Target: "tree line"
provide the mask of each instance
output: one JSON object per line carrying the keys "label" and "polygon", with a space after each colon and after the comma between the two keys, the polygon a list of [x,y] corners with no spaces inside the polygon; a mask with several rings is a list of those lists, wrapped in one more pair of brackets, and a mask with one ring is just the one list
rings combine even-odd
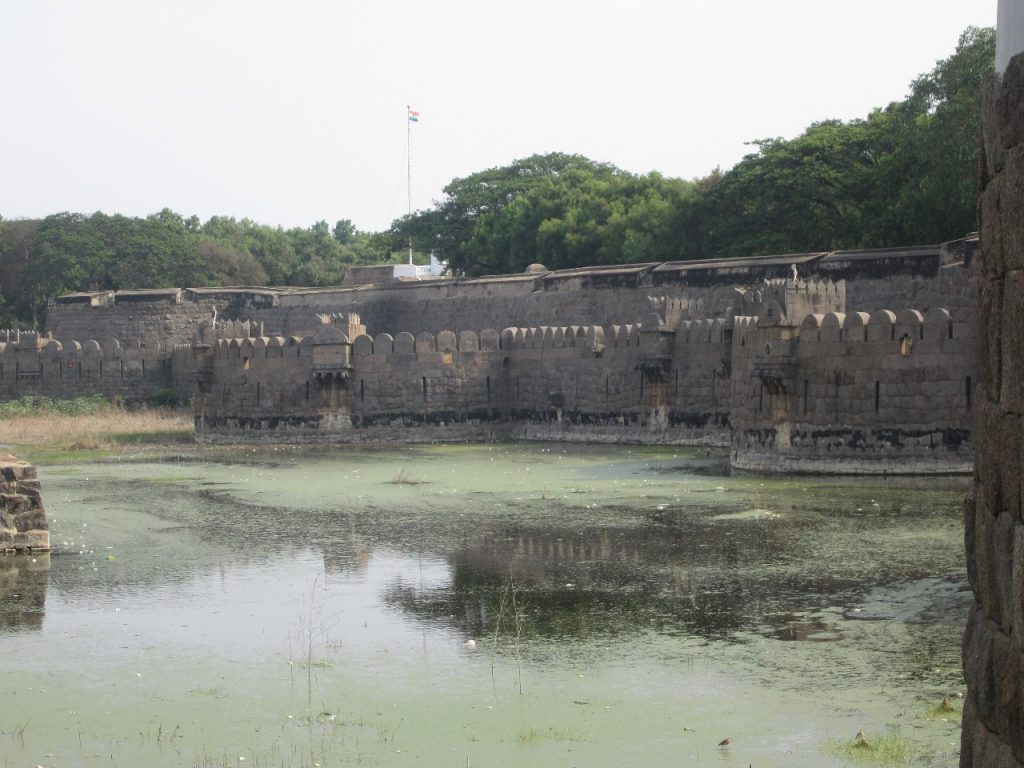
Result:
{"label": "tree line", "polygon": [[390,257],[385,237],[356,230],[350,220],[340,220],[332,227],[322,220],[307,228],[282,229],[265,226],[246,219],[215,216],[204,223],[194,216],[187,218],[167,209],[143,218],[103,214],[58,213],[39,220],[0,221],[0,325],[41,325],[48,298],[71,292],[114,289],[239,285],[323,286],[339,284],[350,266],[386,262]]}
{"label": "tree line", "polygon": [[852,121],[828,120],[813,124],[795,139],[769,138],[750,142],[755,149],[729,171],[717,170],[697,181],[667,178],[656,173],[637,175],[576,155],[551,154],[531,157],[451,181],[436,206],[395,222],[388,233],[394,244],[411,237],[419,249],[434,251],[454,269],[470,275],[518,271],[537,261],[552,269],[586,265],[709,258],[937,243],[975,231],[982,82],[994,71],[994,29],[969,27],[960,37],[954,54],[914,81],[906,98]]}
{"label": "tree line", "polygon": [[994,72],[994,29],[969,27],[960,37],[954,53],[911,83],[908,96],[855,121],[819,121],[794,139],[770,138],[750,142],[754,150],[732,168],[694,181],[630,172],[574,154],[537,155],[451,181],[432,208],[398,219],[383,233],[357,232],[348,219],[288,230],[217,216],[204,223],[166,210],[141,219],[116,215],[59,213],[40,220],[0,221],[0,325],[39,322],[48,297],[72,291],[191,285],[335,285],[352,265],[398,261],[410,238],[419,254],[437,254],[457,274],[475,275],[517,272],[538,261],[553,269],[602,264],[650,262],[933,243],[954,239],[975,229],[982,81]]}

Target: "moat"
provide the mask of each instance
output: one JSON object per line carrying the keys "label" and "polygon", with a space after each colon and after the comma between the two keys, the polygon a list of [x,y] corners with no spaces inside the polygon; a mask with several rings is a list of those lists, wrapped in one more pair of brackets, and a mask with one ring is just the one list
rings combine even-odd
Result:
{"label": "moat", "polygon": [[[329,766],[333,765],[542,766],[822,766],[855,764],[854,734],[898,746],[914,766],[956,766],[960,736],[960,637],[971,598],[964,569],[962,502],[969,478],[888,479],[728,476],[725,455],[684,449],[492,444],[378,449],[210,448],[182,455],[38,466],[51,527],[52,556],[0,559],[0,765]],[[954,712],[937,709],[947,696]]]}

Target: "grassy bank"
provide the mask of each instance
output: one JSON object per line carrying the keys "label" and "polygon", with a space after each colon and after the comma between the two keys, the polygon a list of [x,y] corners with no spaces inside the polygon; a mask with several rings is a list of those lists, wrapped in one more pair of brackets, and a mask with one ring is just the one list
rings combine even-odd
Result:
{"label": "grassy bank", "polygon": [[192,419],[188,413],[165,408],[125,407],[94,397],[69,400],[54,400],[38,397],[27,397],[16,401],[0,403],[0,447],[16,453],[29,460],[37,460],[42,457],[54,458],[58,454],[63,458],[93,458],[97,455],[133,447],[193,443],[194,431]]}

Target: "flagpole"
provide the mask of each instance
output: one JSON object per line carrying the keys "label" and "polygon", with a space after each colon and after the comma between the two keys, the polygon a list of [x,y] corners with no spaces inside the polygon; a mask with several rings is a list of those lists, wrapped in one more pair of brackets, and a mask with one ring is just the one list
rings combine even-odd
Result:
{"label": "flagpole", "polygon": [[[411,117],[411,105],[407,105],[407,197],[408,213],[410,220],[412,212],[411,201],[411,126],[412,122]],[[413,264],[412,234],[410,229],[408,245],[408,253],[409,265]]]}

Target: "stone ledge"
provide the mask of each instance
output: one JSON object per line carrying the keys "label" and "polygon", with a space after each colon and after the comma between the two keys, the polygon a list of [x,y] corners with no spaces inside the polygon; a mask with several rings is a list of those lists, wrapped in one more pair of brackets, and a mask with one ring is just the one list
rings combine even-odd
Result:
{"label": "stone ledge", "polygon": [[41,501],[40,488],[35,468],[27,462],[7,453],[0,453],[0,554],[35,554],[51,551],[47,517]]}

